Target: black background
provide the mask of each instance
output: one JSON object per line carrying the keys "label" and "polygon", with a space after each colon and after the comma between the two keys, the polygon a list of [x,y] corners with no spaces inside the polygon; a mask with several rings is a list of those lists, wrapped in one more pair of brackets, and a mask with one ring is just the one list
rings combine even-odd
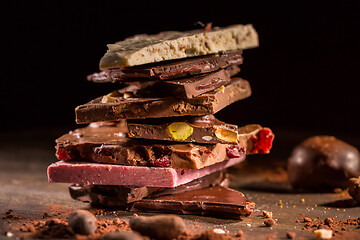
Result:
{"label": "black background", "polygon": [[332,135],[338,132],[357,136],[360,132],[360,96],[359,58],[360,54],[360,9],[358,1],[314,1],[310,2],[238,1],[143,1],[43,1],[10,1],[2,7],[1,14],[2,47],[1,96],[1,130],[24,129],[47,127],[58,128],[65,126],[76,127],[74,120],[74,107],[110,91],[117,86],[112,84],[94,84],[86,81],[86,75],[98,70],[98,62],[107,49],[106,45],[138,33],[156,33],[167,30],[187,30],[195,28],[194,23],[200,21],[204,23],[211,22],[216,26],[224,26],[240,23],[252,23],[258,32],[260,39],[260,48],[244,51],[244,62],[240,76],[250,81],[254,93],[250,98],[233,104],[216,114],[219,119],[236,124],[257,123],[277,129],[308,131]]}

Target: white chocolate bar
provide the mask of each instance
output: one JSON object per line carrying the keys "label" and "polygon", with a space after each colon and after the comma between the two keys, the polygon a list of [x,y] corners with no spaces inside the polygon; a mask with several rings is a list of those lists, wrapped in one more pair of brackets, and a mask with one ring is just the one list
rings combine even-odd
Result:
{"label": "white chocolate bar", "polygon": [[127,67],[168,60],[211,54],[231,50],[253,48],[259,46],[257,33],[251,24],[246,25],[234,25],[222,28],[217,27],[210,31],[206,31],[203,29],[183,32],[169,31],[151,35],[143,34],[134,36],[113,44],[108,44],[108,51],[100,61],[100,69],[106,69]]}

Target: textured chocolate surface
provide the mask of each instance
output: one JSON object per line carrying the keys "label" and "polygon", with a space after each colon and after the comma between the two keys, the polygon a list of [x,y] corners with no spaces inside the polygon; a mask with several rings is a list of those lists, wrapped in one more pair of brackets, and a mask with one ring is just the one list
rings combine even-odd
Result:
{"label": "textured chocolate surface", "polygon": [[100,82],[112,82],[135,81],[143,81],[156,79],[161,80],[171,79],[183,77],[191,75],[196,75],[211,72],[231,66],[243,64],[242,50],[236,50],[234,51],[222,52],[218,54],[214,54],[198,57],[188,58],[184,60],[180,60],[166,61],[161,63],[149,64],[119,69],[113,69],[105,70],[99,73],[89,74],[87,78],[89,81]]}
{"label": "textured chocolate surface", "polygon": [[315,136],[305,140],[294,149],[288,161],[288,166],[289,180],[294,187],[309,189],[324,189],[340,187],[345,188],[347,184],[347,179],[351,177],[356,177],[360,175],[360,155],[358,150],[354,147],[332,136]]}
{"label": "textured chocolate surface", "polygon": [[120,202],[128,203],[138,201],[146,197],[153,197],[171,194],[181,193],[186,191],[195,190],[211,186],[219,185],[224,186],[228,186],[229,180],[227,175],[223,171],[219,171],[208,175],[201,178],[196,179],[188,183],[175,187],[171,188],[149,187],[145,186],[141,187],[131,186],[101,185],[80,185],[78,184],[70,186],[69,189],[71,197],[77,200],[84,201],[90,201],[89,194],[91,192],[103,195],[111,196],[117,198]]}
{"label": "textured chocolate surface", "polygon": [[102,102],[103,97],[98,98],[86,104],[78,106],[75,111],[77,123],[87,123],[101,121],[116,121],[122,119],[135,119],[185,116],[190,115],[198,115],[214,114],[232,103],[250,96],[251,94],[251,90],[248,81],[238,78],[234,78],[230,83],[221,88],[217,88],[217,89],[190,99],[182,99],[171,97],[148,97],[136,96],[137,92],[133,91],[127,94],[132,96],[130,97],[124,97],[125,95],[121,93],[119,97],[112,97],[113,101],[111,102]]}
{"label": "textured chocolate surface", "polygon": [[[126,137],[126,128],[123,123],[113,124],[109,123],[105,125],[99,123],[95,124],[93,123],[86,127],[77,129],[66,134],[56,140],[56,155],[59,160],[68,161],[82,161],[117,164],[132,166],[148,166],[198,169],[234,157],[240,157],[245,154],[255,153],[256,145],[263,142],[267,139],[259,138],[259,134],[266,129],[258,125],[247,125],[238,129],[238,144],[225,144],[221,143],[213,144],[201,145],[190,143],[178,143],[162,141],[155,142],[137,139],[130,139]],[[265,142],[268,152],[272,146]],[[206,126],[207,123],[202,123]],[[271,130],[268,129],[272,135]]]}

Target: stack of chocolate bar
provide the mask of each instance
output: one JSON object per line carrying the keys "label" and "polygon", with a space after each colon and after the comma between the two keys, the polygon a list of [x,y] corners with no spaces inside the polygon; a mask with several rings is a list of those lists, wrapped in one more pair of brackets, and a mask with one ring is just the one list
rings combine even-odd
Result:
{"label": "stack of chocolate bar", "polygon": [[164,32],[154,35],[138,35],[113,44],[108,45],[108,51],[100,61],[101,72],[88,75],[88,80],[96,82],[109,82],[126,85],[122,89],[111,92],[76,108],[76,122],[88,126],[72,131],[56,140],[56,155],[59,161],[48,166],[48,178],[50,182],[74,183],[70,188],[71,195],[74,199],[91,202],[92,206],[113,207],[136,211],[169,212],[187,214],[210,215],[229,218],[238,218],[251,214],[255,204],[247,200],[242,193],[227,187],[229,180],[225,172],[227,168],[244,161],[247,154],[269,153],[274,136],[271,130],[256,124],[240,126],[225,123],[215,118],[214,114],[234,102],[249,97],[251,93],[249,81],[233,76],[239,73],[243,59],[242,50],[258,46],[258,36],[252,25],[235,25],[223,28],[212,28],[208,24],[205,28],[186,32]]}

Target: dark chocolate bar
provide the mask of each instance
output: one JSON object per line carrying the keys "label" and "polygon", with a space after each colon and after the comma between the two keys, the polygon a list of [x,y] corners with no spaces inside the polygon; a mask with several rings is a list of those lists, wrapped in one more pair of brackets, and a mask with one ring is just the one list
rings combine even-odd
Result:
{"label": "dark chocolate bar", "polygon": [[241,157],[245,154],[256,153],[253,151],[264,153],[270,150],[273,137],[271,130],[257,125],[251,125],[243,127],[238,131],[239,135],[237,144],[224,144],[220,143],[214,144],[199,145],[188,143],[175,144],[172,142],[158,142],[135,139],[130,139],[125,136],[123,123],[99,127],[98,124],[90,124],[89,126],[72,131],[64,135],[56,140],[56,155],[59,160],[68,161],[81,161],[105,163],[133,166],[166,167],[189,169],[199,169],[232,158]]}
{"label": "dark chocolate bar", "polygon": [[161,212],[181,214],[186,214],[210,216],[214,216],[220,218],[225,218],[238,219],[249,216],[254,211],[255,203],[246,199],[243,193],[237,191],[226,187],[217,186],[188,191],[180,193],[161,196],[151,198],[147,198],[131,203],[124,203],[120,201],[115,197],[90,192],[89,194],[92,206],[101,207],[127,209],[128,211],[155,212]]}
{"label": "dark chocolate bar", "polygon": [[193,116],[173,118],[151,119],[128,122],[128,134],[130,138],[138,138],[173,141],[203,143],[209,144],[224,143],[238,143],[238,126],[231,124],[227,124],[215,118],[214,115],[205,115],[203,116]]}
{"label": "dark chocolate bar", "polygon": [[[250,96],[251,90],[248,81],[238,78],[236,78],[228,84],[214,90],[190,99],[182,99],[171,97],[145,97],[137,95],[137,91],[121,93],[125,90],[118,91],[96,99],[86,104],[78,106],[75,111],[77,123],[87,123],[101,121],[117,121],[121,119],[137,119],[150,118],[173,117],[192,115],[200,115],[213,114],[232,103]],[[136,88],[134,85],[130,87]]]}
{"label": "dark chocolate bar", "polygon": [[69,189],[71,197],[77,200],[84,201],[90,201],[88,194],[92,192],[103,195],[111,196],[117,198],[120,202],[128,203],[138,201],[146,197],[154,197],[171,194],[181,193],[186,191],[195,190],[211,186],[221,185],[222,186],[228,186],[229,179],[227,175],[223,171],[219,171],[208,175],[201,178],[196,179],[188,183],[175,187],[171,188],[149,187],[145,186],[141,187],[131,186],[101,185],[83,185],[75,184],[70,186]]}
{"label": "dark chocolate bar", "polygon": [[211,72],[231,66],[235,65],[239,65],[243,63],[242,50],[236,50],[234,51],[222,52],[218,54],[215,54],[198,57],[188,58],[180,60],[166,61],[166,62],[150,64],[120,69],[115,69],[105,70],[99,73],[95,73],[87,76],[88,81],[101,82],[114,82],[133,81],[162,80],[178,78],[190,75],[196,75]]}
{"label": "dark chocolate bar", "polygon": [[177,97],[184,98],[192,98],[204,93],[208,92],[228,83],[231,81],[231,76],[236,74],[241,70],[237,66],[231,67],[213,72],[205,74],[198,75],[190,77],[172,80],[163,81],[157,82],[162,91],[168,92]]}

